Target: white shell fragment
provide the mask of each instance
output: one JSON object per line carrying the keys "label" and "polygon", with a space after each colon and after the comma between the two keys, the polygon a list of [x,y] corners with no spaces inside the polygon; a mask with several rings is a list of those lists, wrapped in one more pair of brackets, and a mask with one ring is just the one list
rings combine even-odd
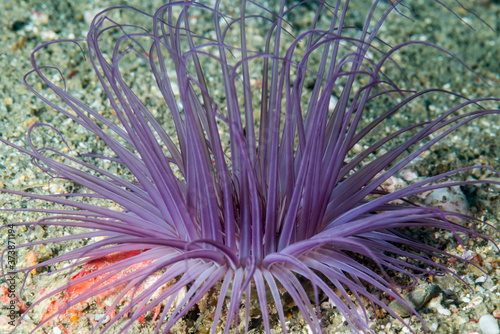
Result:
{"label": "white shell fragment", "polygon": [[500,334],[500,330],[497,319],[488,313],[487,315],[483,315],[479,320],[479,326],[483,334]]}

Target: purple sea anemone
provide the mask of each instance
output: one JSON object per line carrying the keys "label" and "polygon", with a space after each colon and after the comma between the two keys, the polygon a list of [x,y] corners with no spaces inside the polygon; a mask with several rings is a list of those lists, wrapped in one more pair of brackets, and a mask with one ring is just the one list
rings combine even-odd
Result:
{"label": "purple sea anemone", "polygon": [[[394,57],[400,49],[417,43],[433,47],[457,63],[467,66],[445,49],[420,41],[409,41],[390,47],[376,37],[388,15],[406,9],[401,0],[382,4],[375,1],[362,24],[353,26],[347,20],[351,8],[344,2],[281,2],[276,10],[245,0],[236,8],[218,1],[211,7],[195,1],[169,2],[152,15],[130,7],[113,7],[99,13],[92,22],[86,42],[69,40],[44,43],[32,52],[33,71],[26,75],[25,84],[36,96],[104,142],[107,151],[85,152],[37,145],[31,135],[38,129],[46,129],[66,144],[60,132],[49,124],[34,123],[28,131],[29,150],[1,138],[3,142],[30,156],[34,165],[54,179],[71,180],[77,187],[74,193],[46,194],[0,189],[0,191],[65,206],[66,210],[27,207],[1,210],[44,213],[43,219],[9,224],[9,228],[38,225],[72,227],[84,232],[43,240],[36,240],[11,249],[89,238],[88,244],[33,265],[3,273],[3,277],[49,267],[51,275],[71,270],[67,283],[33,302],[16,323],[45,302],[89,280],[93,283],[37,325],[39,329],[74,306],[98,294],[121,287],[92,332],[105,332],[117,326],[124,333],[154,310],[160,310],[155,333],[166,333],[209,293],[214,295],[209,303],[213,333],[249,330],[251,318],[258,314],[261,329],[268,333],[278,322],[287,333],[284,299],[293,302],[311,332],[322,333],[320,302],[329,299],[353,329],[372,333],[368,324],[379,308],[410,326],[380,299],[380,295],[400,301],[421,319],[417,312],[400,296],[396,287],[413,285],[421,275],[440,275],[453,272],[439,260],[448,257],[470,262],[443,249],[426,237],[440,231],[452,231],[454,244],[463,244],[472,235],[490,239],[475,229],[480,220],[464,214],[416,204],[410,197],[431,190],[485,182],[480,180],[441,182],[454,175],[478,168],[494,170],[486,166],[467,167],[437,175],[389,192],[382,185],[421,154],[458,128],[481,116],[500,113],[480,106],[493,98],[470,99],[438,88],[418,92],[400,89],[388,75],[402,72]],[[62,71],[52,65],[39,65],[39,52],[63,43],[75,46],[90,62],[113,111],[106,117],[70,94]],[[459,102],[434,119],[409,125],[380,138],[373,135],[375,129],[394,114],[402,112],[429,94],[451,95]],[[83,275],[73,275],[79,267],[111,255],[127,252],[135,254]],[[118,23],[113,12],[134,11],[150,26]],[[150,71],[148,86],[138,86],[134,72]],[[309,27],[294,26],[293,16],[310,14]],[[370,108],[378,101],[389,107],[375,116]],[[31,77],[35,75],[51,93],[42,93]],[[197,28],[208,16],[213,20],[208,31]],[[267,29],[259,44],[253,29]],[[142,98],[145,90],[151,90],[151,100]],[[55,264],[70,263],[58,270]]]}

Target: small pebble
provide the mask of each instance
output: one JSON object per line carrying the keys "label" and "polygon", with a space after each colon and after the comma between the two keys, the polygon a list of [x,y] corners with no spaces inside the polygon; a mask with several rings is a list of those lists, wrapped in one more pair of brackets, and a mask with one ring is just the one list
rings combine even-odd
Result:
{"label": "small pebble", "polygon": [[475,296],[471,301],[469,306],[475,307],[483,302],[483,298],[480,296]]}
{"label": "small pebble", "polygon": [[440,296],[442,289],[437,285],[434,284],[430,285],[426,285],[420,288],[418,288],[410,294],[408,299],[414,306],[416,310],[420,309],[432,299],[436,297]]}
{"label": "small pebble", "polygon": [[[425,285],[416,289],[407,296],[406,300],[409,304],[413,306],[416,311],[420,309],[425,305],[432,299],[439,296],[442,291],[438,285],[432,284],[430,285]],[[388,305],[395,313],[404,318],[411,316],[411,310],[404,305],[400,301],[394,300]],[[440,298],[438,304],[444,309],[440,304]],[[450,311],[445,309],[445,311],[451,312]]]}
{"label": "small pebble", "polygon": [[338,99],[336,96],[332,95],[331,96],[331,97],[329,101],[329,110],[334,110],[336,105],[337,105]]}
{"label": "small pebble", "polygon": [[483,334],[500,334],[500,329],[497,320],[492,315],[488,314],[487,315],[483,315],[479,320],[479,326]]}
{"label": "small pebble", "polygon": [[410,309],[397,300],[394,300],[388,305],[391,310],[392,310],[398,315],[401,317],[405,318],[410,316],[412,314],[411,313]]}
{"label": "small pebble", "polygon": [[417,172],[415,170],[411,169],[403,169],[400,173],[401,176],[404,181],[412,181],[416,180],[419,176]]}
{"label": "small pebble", "polygon": [[[96,322],[97,321],[100,321],[104,316],[104,314],[95,314],[94,318]],[[103,323],[107,323],[109,320],[110,319],[108,315],[103,322]]]}
{"label": "small pebble", "polygon": [[442,295],[439,296],[432,299],[431,300],[428,305],[429,308],[434,308],[438,312],[441,314],[448,316],[451,315],[451,311],[447,309],[441,305],[442,297]]}
{"label": "small pebble", "polygon": [[481,284],[482,283],[486,282],[487,278],[487,277],[483,275],[483,276],[478,277],[475,281],[475,283]]}
{"label": "small pebble", "polygon": [[431,323],[428,327],[428,330],[432,332],[434,332],[438,329],[439,325],[437,322],[435,322]]}

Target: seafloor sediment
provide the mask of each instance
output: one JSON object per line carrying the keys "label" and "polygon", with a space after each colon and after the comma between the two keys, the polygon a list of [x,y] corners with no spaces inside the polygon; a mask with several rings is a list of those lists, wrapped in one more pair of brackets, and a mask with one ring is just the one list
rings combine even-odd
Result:
{"label": "seafloor sediment", "polygon": [[[500,18],[500,3],[493,1],[468,1],[463,3],[491,26],[492,30],[453,1],[446,2],[465,22],[460,22],[455,16],[429,1],[412,1],[414,23],[396,15],[390,17],[381,31],[380,37],[392,46],[408,39],[413,39],[432,42],[454,53],[483,78],[487,85],[458,63],[445,55],[427,47],[412,47],[397,55],[408,81],[401,84],[417,89],[436,87],[448,89],[473,98],[488,96],[500,97]],[[39,0],[25,1],[1,0],[0,5],[1,20],[0,29],[0,136],[20,146],[26,146],[27,128],[37,122],[47,122],[59,129],[72,148],[84,152],[94,149],[106,152],[101,143],[66,118],[36,99],[23,84],[23,76],[31,69],[30,52],[36,46],[49,40],[84,38],[92,17],[101,9],[122,3],[120,1],[102,0],[98,6],[92,1],[50,2]],[[500,293],[497,288],[500,278],[500,254],[492,243],[471,241],[469,255],[476,258],[480,267],[487,272],[488,276],[473,266],[450,261],[449,265],[470,287],[451,277],[423,278],[420,287],[430,283],[438,285],[447,292],[422,308],[420,313],[431,333],[481,333],[477,319],[486,314],[500,316]],[[485,164],[500,170],[500,119],[496,116],[482,118],[460,128],[413,162],[409,167],[420,179],[464,166]],[[44,193],[48,187],[55,192],[71,191],[72,183],[54,179],[49,186],[47,176],[31,165],[28,157],[6,145],[0,144],[0,187]],[[67,88],[86,103],[112,116],[88,64],[82,64],[81,56],[76,48],[69,50],[62,46],[49,54],[41,54],[45,59],[44,63],[58,66],[73,77]],[[471,214],[500,229],[500,188],[492,185],[454,189],[448,195],[448,201],[438,197],[433,202],[426,197],[416,199],[428,204],[451,202],[450,195],[457,192]],[[393,127],[433,118],[455,102],[430,99],[409,112],[393,117]],[[29,265],[83,245],[87,240],[18,250],[19,266]],[[29,300],[41,290],[65,280],[65,275],[39,277],[40,272],[29,274],[22,297]],[[20,244],[32,239],[52,237],[75,232],[37,226],[32,231],[22,228],[16,229],[16,243]],[[326,333],[351,333],[350,329],[337,314],[335,309],[324,304],[323,310]],[[374,320],[372,327],[375,332],[382,334],[398,333],[407,330],[386,314]],[[92,327],[92,319],[105,311],[90,307],[86,320],[80,320],[71,329],[72,333],[88,333]],[[17,196],[0,193],[0,207],[11,208],[45,204],[24,202]],[[2,224],[23,220],[33,219],[38,215],[19,212],[13,213],[0,213]],[[293,333],[308,333],[305,325],[290,307],[289,330]],[[45,309],[39,309],[14,333],[19,334],[28,333]],[[134,0],[127,4],[152,12],[159,4],[158,0],[147,2]],[[42,131],[34,136],[35,143],[58,142],[57,135]],[[5,322],[6,310],[0,310],[0,332],[6,333],[12,328]],[[488,172],[479,170],[461,177],[480,179],[488,176]],[[363,18],[363,12],[354,11],[350,19],[357,22]],[[155,326],[145,323],[140,333],[150,333]],[[421,324],[414,318],[412,328],[421,333]],[[499,243],[500,235],[487,228],[487,232]],[[8,237],[6,229],[2,229],[0,235],[5,245]],[[208,329],[202,327],[190,332],[201,333]],[[255,334],[261,330],[256,321]],[[461,249],[450,250],[458,255]],[[484,105],[490,109],[500,106]],[[52,327],[50,333],[58,333]],[[188,326],[182,322],[178,327]]]}

